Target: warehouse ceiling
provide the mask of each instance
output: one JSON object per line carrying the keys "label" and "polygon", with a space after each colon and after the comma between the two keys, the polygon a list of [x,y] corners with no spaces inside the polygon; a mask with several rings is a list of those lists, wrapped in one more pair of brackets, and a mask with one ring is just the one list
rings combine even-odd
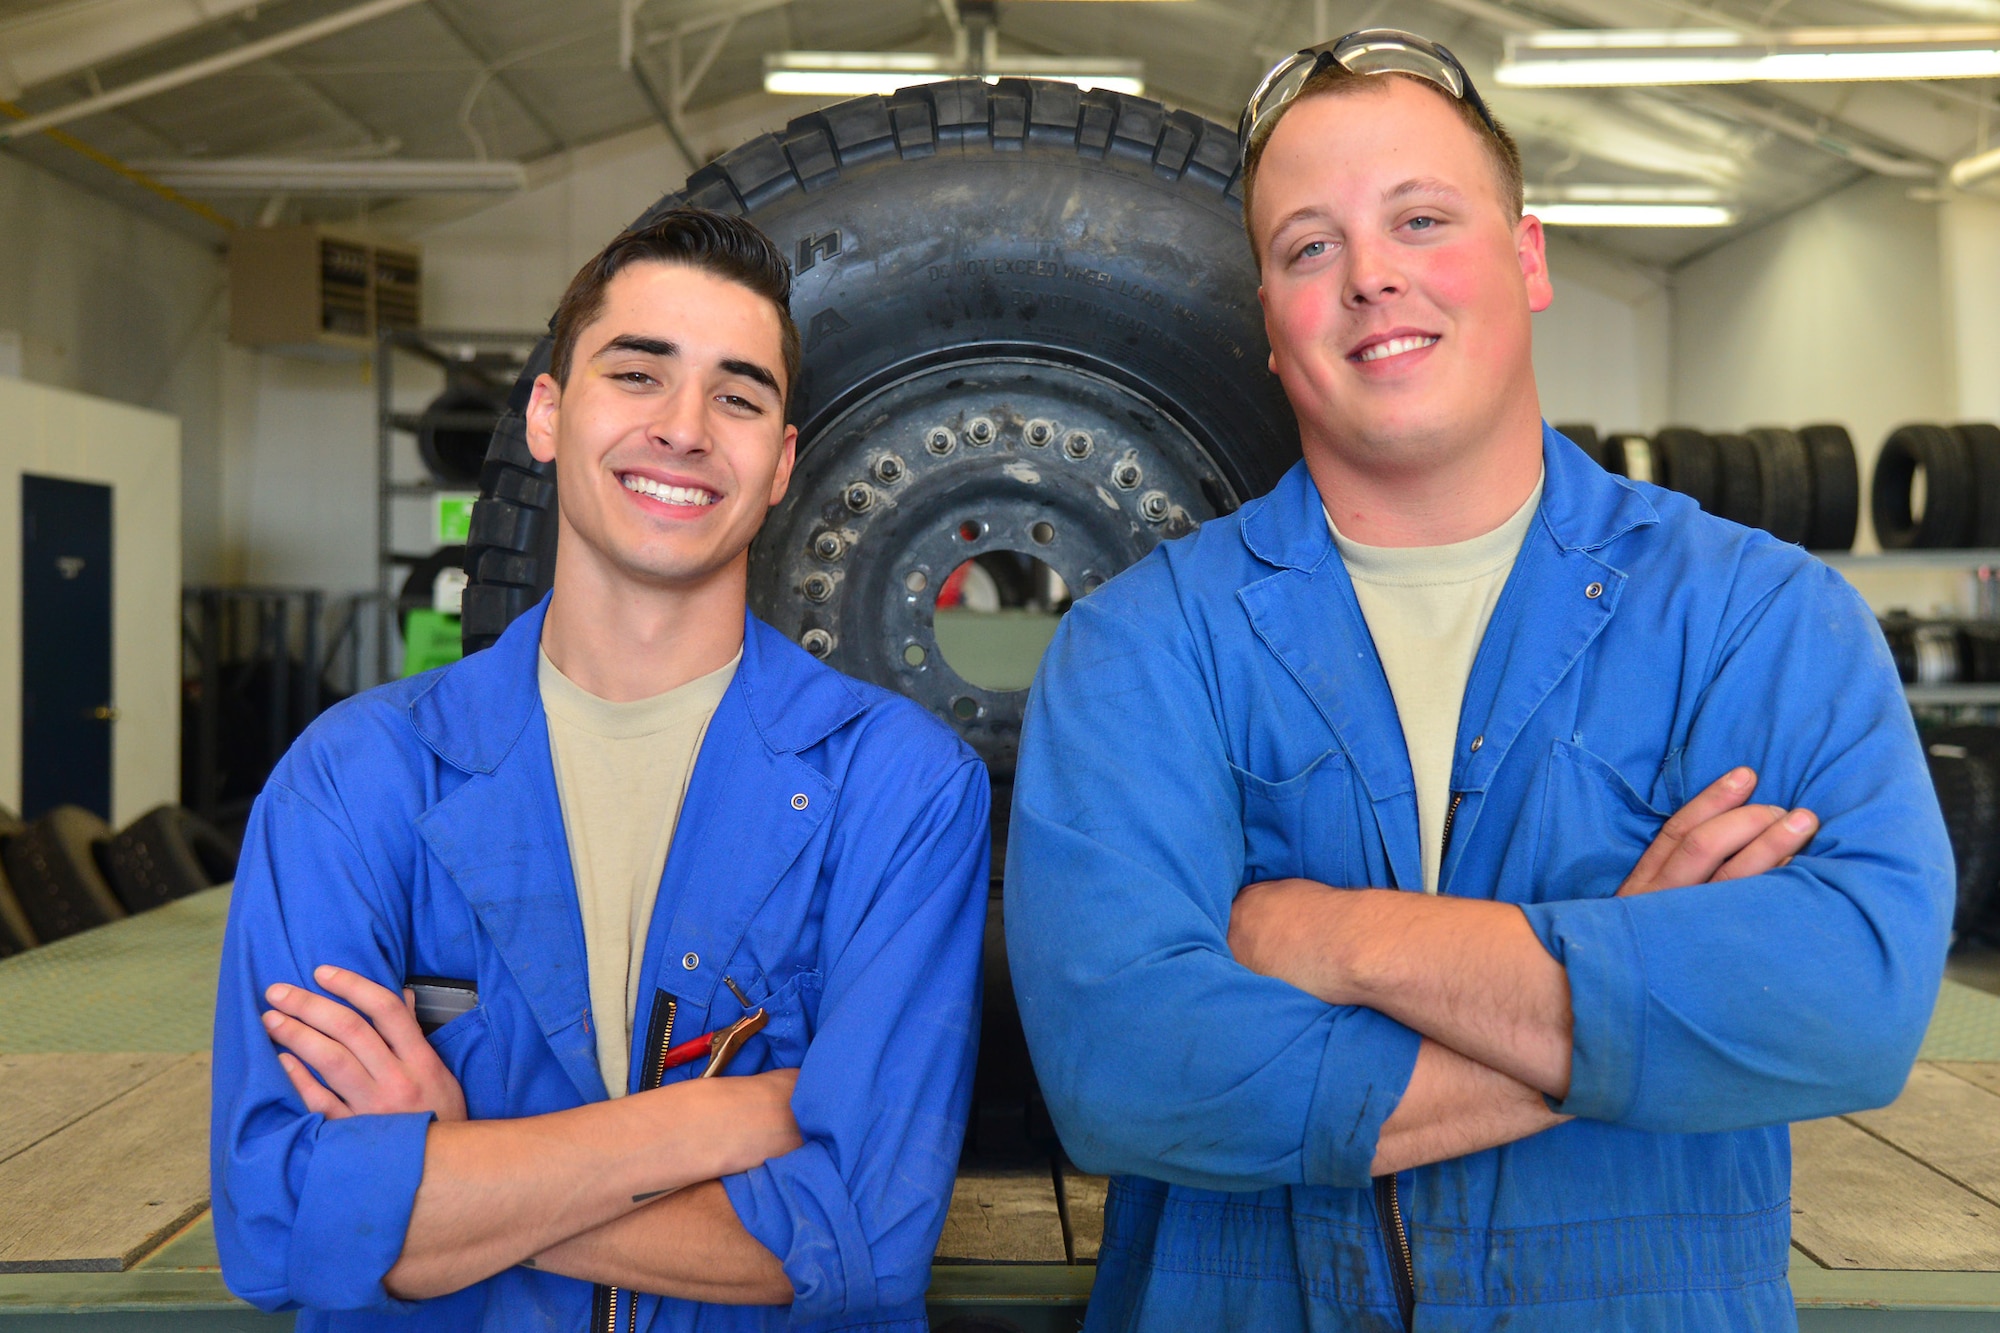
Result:
{"label": "warehouse ceiling", "polygon": [[[567,152],[653,123],[677,102],[688,118],[760,93],[763,54],[782,50],[947,51],[957,6],[937,0],[630,0],[635,71],[622,67],[620,0],[0,0],[0,94],[15,113],[36,116],[250,48],[317,24],[322,36],[6,143],[7,149],[198,228],[287,218],[346,219],[396,203],[395,197],[196,196],[190,209],[130,165],[196,159],[493,160],[559,171]],[[999,47],[1004,53],[1137,58],[1151,96],[1232,124],[1247,92],[1274,58],[1320,37],[1391,21],[1435,36],[1459,53],[1523,147],[1530,189],[1599,184],[1715,186],[1739,213],[1734,229],[1603,229],[1588,234],[1594,247],[1667,268],[1853,182],[1879,174],[1934,199],[1947,164],[1983,147],[1995,81],[1756,85],[1713,88],[1529,91],[1494,88],[1490,76],[1506,32],[1552,27],[1732,27],[2000,21],[2000,0],[1523,0],[1183,0],[1177,4],[999,0]],[[801,97],[774,103],[772,122],[816,105]],[[684,139],[697,157],[730,147]]]}

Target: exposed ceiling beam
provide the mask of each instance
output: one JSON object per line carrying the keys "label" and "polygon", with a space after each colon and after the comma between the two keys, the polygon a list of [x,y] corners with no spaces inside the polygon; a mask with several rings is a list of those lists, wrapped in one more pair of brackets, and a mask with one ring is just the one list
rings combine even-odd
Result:
{"label": "exposed ceiling beam", "polygon": [[0,141],[16,139],[135,102],[280,53],[411,6],[420,0],[368,0],[361,4],[210,57],[171,69],[12,123],[0,123]]}
{"label": "exposed ceiling beam", "polygon": [[0,98],[13,100],[25,90],[107,64],[217,20],[256,8],[260,0],[76,0],[0,22]]}
{"label": "exposed ceiling beam", "polygon": [[487,71],[555,149],[559,150],[568,146],[568,139],[556,128],[547,115],[525,95],[507,71],[508,60],[498,59],[486,52],[444,4],[431,0],[430,11],[451,34],[458,44],[482,64]]}

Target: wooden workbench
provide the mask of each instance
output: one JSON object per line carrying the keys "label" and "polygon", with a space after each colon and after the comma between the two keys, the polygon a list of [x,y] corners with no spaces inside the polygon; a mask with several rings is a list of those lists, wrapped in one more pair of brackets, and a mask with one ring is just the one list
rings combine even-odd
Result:
{"label": "wooden workbench", "polygon": [[[66,1329],[270,1331],[290,1325],[233,1300],[222,1284],[207,1207],[208,1057],[214,978],[228,891],[217,890],[0,962],[0,1333],[44,1325],[60,1314]],[[1806,1333],[2000,1328],[2000,998],[1947,982],[1916,1071],[1892,1107],[1795,1126],[1793,1287]],[[933,1324],[968,1328],[996,1315],[1024,1333],[1075,1329],[1091,1284],[1106,1182],[1044,1161],[972,1166],[960,1175],[933,1272]]]}

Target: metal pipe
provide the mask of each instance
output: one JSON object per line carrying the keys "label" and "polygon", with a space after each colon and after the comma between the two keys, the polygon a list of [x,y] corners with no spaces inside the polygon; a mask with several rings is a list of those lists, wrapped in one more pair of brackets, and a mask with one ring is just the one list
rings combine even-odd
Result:
{"label": "metal pipe", "polygon": [[1963,189],[2000,172],[2000,146],[1975,155],[1969,156],[1954,163],[1949,170],[1949,178],[1952,186]]}
{"label": "metal pipe", "polygon": [[0,142],[43,131],[83,117],[106,111],[251,63],[417,4],[421,0],[369,0],[362,4],[220,54],[181,66],[10,124],[0,123]]}

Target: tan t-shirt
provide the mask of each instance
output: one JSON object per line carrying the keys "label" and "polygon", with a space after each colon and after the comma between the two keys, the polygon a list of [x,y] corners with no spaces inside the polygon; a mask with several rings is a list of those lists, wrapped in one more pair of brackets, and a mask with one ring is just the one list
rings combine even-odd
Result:
{"label": "tan t-shirt", "polygon": [[554,771],[583,922],[591,1008],[600,1070],[612,1098],[626,1095],[630,1044],[647,932],[676,824],[706,729],[742,658],[652,699],[616,703],[596,697],[564,676],[543,652],[539,658],[538,685],[547,716]]}
{"label": "tan t-shirt", "polygon": [[1437,547],[1400,548],[1365,546],[1341,535],[1329,512],[1327,520],[1352,581],[1394,698],[1413,772],[1420,823],[1424,890],[1437,892],[1457,732],[1465,689],[1483,635],[1542,497],[1541,481],[1523,506],[1499,528],[1465,541]]}

